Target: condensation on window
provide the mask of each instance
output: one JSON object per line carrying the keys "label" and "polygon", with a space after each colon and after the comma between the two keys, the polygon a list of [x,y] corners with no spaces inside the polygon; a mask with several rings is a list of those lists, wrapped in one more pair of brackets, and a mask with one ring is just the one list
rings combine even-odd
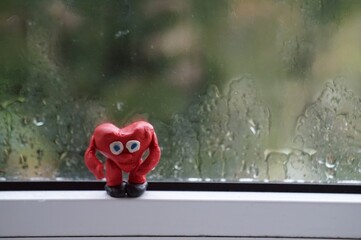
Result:
{"label": "condensation on window", "polygon": [[354,1],[326,1],[320,0],[304,1],[202,0],[106,1],[1,1],[0,9],[0,180],[81,180],[94,178],[85,166],[83,156],[95,126],[105,121],[121,126],[139,119],[145,119],[154,124],[162,151],[161,163],[148,176],[148,180],[165,181],[240,181],[348,183],[361,183],[361,73],[359,68],[361,61],[360,29],[361,3]]}

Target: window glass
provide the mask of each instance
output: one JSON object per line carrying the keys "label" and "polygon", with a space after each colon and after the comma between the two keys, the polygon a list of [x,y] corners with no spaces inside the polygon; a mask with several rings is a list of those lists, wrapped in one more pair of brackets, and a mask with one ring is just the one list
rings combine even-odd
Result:
{"label": "window glass", "polygon": [[102,122],[112,122],[120,127],[142,118],[154,124],[162,151],[161,162],[149,176],[149,180],[258,181],[285,182],[359,183],[361,179],[361,44],[361,1],[313,1],[195,0],[171,0],[133,1],[127,0],[87,1],[65,0],[48,1],[4,0],[0,3],[0,174],[1,180],[95,179],[85,166],[83,156],[95,127]]}

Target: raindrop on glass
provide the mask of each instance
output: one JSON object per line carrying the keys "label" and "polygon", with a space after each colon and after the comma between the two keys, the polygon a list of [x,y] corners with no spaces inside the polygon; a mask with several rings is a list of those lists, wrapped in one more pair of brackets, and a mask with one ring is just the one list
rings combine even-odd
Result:
{"label": "raindrop on glass", "polygon": [[124,106],[124,103],[120,101],[119,100],[116,104],[116,108],[118,111],[122,111]]}
{"label": "raindrop on glass", "polygon": [[116,40],[117,39],[118,39],[129,34],[131,32],[128,30],[119,30],[117,33],[116,32],[114,36]]}
{"label": "raindrop on glass", "polygon": [[331,154],[327,155],[325,163],[325,166],[328,168],[335,168],[336,166],[336,161],[335,157]]}
{"label": "raindrop on glass", "polygon": [[260,130],[259,124],[258,124],[252,119],[251,119],[247,122],[249,123],[249,127],[251,131],[253,134],[254,135],[258,135],[258,134]]}
{"label": "raindrop on glass", "polygon": [[336,169],[334,168],[329,168],[327,169],[326,170],[326,176],[328,180],[333,180],[335,178],[336,174]]}
{"label": "raindrop on glass", "polygon": [[43,126],[45,123],[45,118],[42,116],[37,116],[33,118],[33,124],[38,127]]}

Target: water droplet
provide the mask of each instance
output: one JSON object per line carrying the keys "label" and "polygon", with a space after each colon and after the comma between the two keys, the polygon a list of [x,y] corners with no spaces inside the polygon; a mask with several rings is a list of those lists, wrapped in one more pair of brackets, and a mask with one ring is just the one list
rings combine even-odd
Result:
{"label": "water droplet", "polygon": [[178,171],[181,170],[181,167],[177,164],[174,165],[174,170]]}
{"label": "water droplet", "polygon": [[228,141],[232,141],[233,139],[234,133],[230,132],[232,131],[227,131],[226,133],[226,137]]}
{"label": "water droplet", "polygon": [[294,152],[289,155],[288,162],[289,162],[291,167],[296,170],[299,171],[303,171],[305,166],[305,161],[308,160],[308,159],[304,153],[296,152]]}
{"label": "water droplet", "polygon": [[124,102],[120,101],[116,102],[116,108],[118,111],[122,111],[124,107]]}
{"label": "water droplet", "polygon": [[41,149],[37,149],[36,154],[37,152],[37,160],[41,161],[44,155],[44,151]]}
{"label": "water droplet", "polygon": [[293,141],[296,146],[300,148],[302,148],[304,145],[304,141],[302,136],[301,135],[297,135],[294,139]]}
{"label": "water droplet", "polygon": [[68,167],[72,166],[72,162],[68,159],[66,159],[65,162],[66,166]]}
{"label": "water droplet", "polygon": [[25,134],[19,134],[19,141],[24,145],[25,145],[29,142],[28,141]]}
{"label": "water droplet", "polygon": [[336,161],[335,157],[331,154],[327,155],[325,163],[325,166],[328,168],[335,168],[336,166]]}
{"label": "water droplet", "polygon": [[22,117],[21,122],[23,126],[24,126],[28,125],[29,121],[30,120],[26,117]]}
{"label": "water droplet", "polygon": [[285,172],[287,162],[288,160],[288,155],[284,153],[281,151],[275,151],[269,150],[267,149],[264,154],[265,156],[265,161],[267,164],[267,175],[269,180],[284,180],[286,177],[286,170]]}
{"label": "water droplet", "polygon": [[19,157],[19,163],[22,167],[23,169],[27,169],[29,166],[27,160],[27,156],[25,156],[22,154],[20,154]]}
{"label": "water droplet", "polygon": [[259,124],[257,123],[252,119],[250,119],[249,121],[248,119],[249,127],[250,129],[253,134],[254,135],[258,135],[260,130]]}
{"label": "water droplet", "polygon": [[12,148],[5,148],[3,151],[4,157],[6,158],[10,156],[8,155],[10,155],[12,150],[10,149]]}
{"label": "water droplet", "polygon": [[114,36],[116,40],[117,39],[118,39],[129,34],[131,32],[128,30],[119,30],[117,33],[116,32]]}
{"label": "water droplet", "polygon": [[336,169],[334,168],[327,168],[326,171],[326,176],[328,180],[333,180],[335,178],[336,174]]}
{"label": "water droplet", "polygon": [[259,174],[259,169],[256,165],[255,163],[252,163],[247,170],[247,173],[252,175],[253,178],[258,178]]}
{"label": "water droplet", "polygon": [[321,165],[325,164],[325,159],[321,156],[316,156],[316,161],[319,162],[317,163]]}
{"label": "water droplet", "polygon": [[44,125],[45,123],[45,118],[43,116],[39,116],[39,115],[33,118],[33,123],[34,125],[39,127]]}
{"label": "water droplet", "polygon": [[56,145],[60,146],[60,141],[57,137],[56,139],[53,140],[55,141],[53,141]]}

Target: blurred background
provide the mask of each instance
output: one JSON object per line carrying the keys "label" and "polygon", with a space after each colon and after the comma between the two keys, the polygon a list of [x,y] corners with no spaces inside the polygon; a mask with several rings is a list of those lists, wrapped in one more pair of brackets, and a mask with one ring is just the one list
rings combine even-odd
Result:
{"label": "blurred background", "polygon": [[266,1],[258,0],[154,0],[150,1],[110,0],[77,1],[73,0],[1,0],[0,6],[0,180],[80,180],[95,179],[84,165],[83,156],[94,128],[99,123],[109,121],[119,126],[141,119],[149,120],[155,127],[162,150],[162,161],[149,176],[148,180],[167,181],[259,181],[284,182],[360,183],[361,179],[361,1],[342,0]]}

